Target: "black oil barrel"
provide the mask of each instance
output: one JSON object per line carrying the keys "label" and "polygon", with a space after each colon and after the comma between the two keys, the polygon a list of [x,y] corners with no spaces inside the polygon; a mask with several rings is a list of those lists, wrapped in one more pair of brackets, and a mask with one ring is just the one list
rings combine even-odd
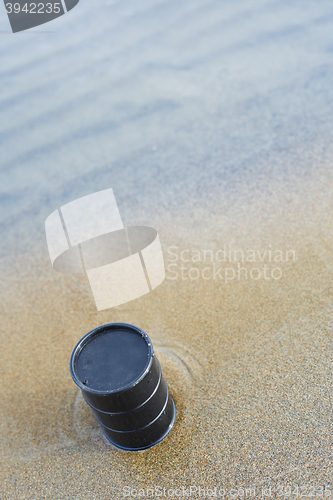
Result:
{"label": "black oil barrel", "polygon": [[81,390],[84,398],[91,407],[96,420],[100,423],[106,437],[111,443],[120,448],[131,451],[146,449],[160,442],[172,428],[175,418],[175,406],[166,382],[163,378],[160,365],[153,351],[152,343],[147,334],[137,327],[123,323],[113,323],[101,326],[91,331],[81,339],[74,349],[70,361],[70,370],[73,380]]}

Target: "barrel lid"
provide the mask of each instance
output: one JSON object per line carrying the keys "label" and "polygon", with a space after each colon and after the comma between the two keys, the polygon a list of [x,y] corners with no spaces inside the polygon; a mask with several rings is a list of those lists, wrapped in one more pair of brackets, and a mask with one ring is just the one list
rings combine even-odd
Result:
{"label": "barrel lid", "polygon": [[150,368],[153,356],[153,347],[148,335],[139,328],[125,323],[114,323],[101,326],[91,331],[80,340],[73,351],[70,362],[70,369],[73,380],[84,391],[102,395],[120,392],[132,388],[143,378]]}

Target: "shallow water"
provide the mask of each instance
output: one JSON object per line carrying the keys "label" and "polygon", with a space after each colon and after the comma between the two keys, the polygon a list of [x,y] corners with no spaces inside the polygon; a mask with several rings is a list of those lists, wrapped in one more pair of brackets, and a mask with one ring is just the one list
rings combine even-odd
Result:
{"label": "shallow water", "polygon": [[[1,152],[2,287],[1,292],[1,367],[2,389],[1,424],[3,498],[123,498],[130,488],[191,488],[191,498],[205,498],[200,488],[219,488],[223,498],[262,497],[272,486],[272,497],[320,496],[321,486],[331,484],[332,374],[332,247],[333,151],[331,142],[332,106],[331,66],[333,42],[332,11],[330,2],[182,2],[98,2],[93,16],[88,2],[83,0],[70,14],[30,33],[8,34],[1,19]],[[77,341],[93,327],[115,320],[139,325],[151,338],[177,408],[176,424],[166,439],[155,447],[140,453],[120,452],[107,443],[68,373],[69,357]],[[50,265],[43,230],[44,219],[61,204],[106,187],[113,187],[124,224],[147,224],[159,230],[167,271],[165,280],[154,292],[122,306],[97,313],[86,276],[57,274]]]}

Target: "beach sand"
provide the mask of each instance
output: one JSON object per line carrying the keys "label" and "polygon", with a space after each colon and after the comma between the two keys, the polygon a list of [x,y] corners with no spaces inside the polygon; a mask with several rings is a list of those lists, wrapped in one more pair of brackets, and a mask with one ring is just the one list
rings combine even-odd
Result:
{"label": "beach sand", "polygon": [[[331,161],[318,161],[316,169],[301,182],[274,184],[275,200],[272,204],[267,189],[258,189],[249,196],[234,194],[230,199],[214,200],[215,215],[208,211],[209,201],[197,199],[196,208],[189,199],[175,216],[178,226],[169,227],[170,212],[162,223],[161,238],[167,270],[165,281],[153,292],[128,304],[97,313],[85,276],[60,274],[51,269],[45,248],[36,249],[35,257],[23,254],[15,260],[15,271],[5,274],[5,292],[2,298],[2,375],[1,436],[3,461],[2,498],[70,498],[101,499],[122,498],[130,489],[164,488],[191,488],[191,498],[202,498],[199,488],[217,488],[225,498],[270,496],[267,488],[273,487],[272,497],[299,491],[309,495],[313,486],[319,495],[323,485],[330,485],[332,474],[331,450],[332,318],[331,282],[333,273],[331,216],[333,187]],[[76,342],[91,329],[101,324],[118,321],[136,324],[149,334],[177,408],[177,418],[173,429],[163,442],[145,451],[134,453],[119,451],[107,443],[69,373],[69,359]],[[265,261],[245,262],[248,272],[265,264],[282,272],[280,279],[245,279],[245,274],[226,281],[206,270],[202,279],[202,268],[212,269],[211,254],[206,252],[206,262],[186,263],[179,260],[181,250],[185,261],[196,250],[212,250],[217,268],[238,268],[235,262],[220,263],[215,260],[216,250],[231,249],[256,250]],[[168,268],[175,258],[189,270],[175,278],[176,267]],[[269,248],[274,256],[277,249],[283,252],[283,262],[269,263]],[[286,261],[286,251],[293,251]]]}
{"label": "beach sand", "polygon": [[[42,28],[14,35],[3,28],[4,18],[0,16],[0,105],[1,109],[0,228],[1,402],[0,409],[1,499],[118,500],[125,498],[172,498],[210,498],[215,490],[221,499],[269,499],[331,498],[332,484],[332,317],[333,239],[332,55],[333,39],[331,1],[290,2],[261,0],[229,2],[194,0],[99,1],[81,1],[71,12]],[[167,437],[153,448],[135,454],[117,450],[107,442],[69,373],[70,354],[80,338],[97,326],[112,322],[127,322],[142,328],[150,337],[177,408],[176,423]],[[156,290],[130,303],[97,313],[86,275],[64,275],[52,270],[45,241],[44,221],[53,211],[72,200],[108,188],[113,188],[124,225],[146,225],[157,228],[165,257],[166,279]]]}

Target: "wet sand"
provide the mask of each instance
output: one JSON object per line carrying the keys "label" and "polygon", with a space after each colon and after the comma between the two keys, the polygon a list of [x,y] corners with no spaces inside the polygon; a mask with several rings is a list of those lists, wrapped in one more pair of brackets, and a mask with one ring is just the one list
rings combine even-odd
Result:
{"label": "wet sand", "polygon": [[[223,210],[223,221],[204,209],[196,209],[190,199],[184,205],[176,227],[170,227],[166,218],[161,223],[161,238],[167,267],[174,258],[168,249],[180,256],[180,250],[216,250],[228,247],[262,252],[267,249],[294,250],[297,258],[278,263],[283,275],[280,279],[202,279],[171,279],[176,275],[168,270],[166,281],[152,293],[128,304],[97,313],[86,277],[66,276],[51,270],[44,247],[37,250],[34,258],[23,254],[15,262],[16,269],[5,277],[5,295],[2,299],[2,378],[1,435],[3,462],[2,478],[3,498],[76,498],[99,499],[122,498],[129,488],[192,488],[192,498],[200,498],[194,487],[224,489],[226,498],[241,497],[242,489],[253,487],[252,496],[262,497],[262,488],[275,487],[274,496],[302,486],[304,495],[329,484],[332,476],[331,448],[332,320],[332,253],[333,233],[331,227],[332,163],[318,161],[316,171],[301,182],[275,184],[276,203],[270,205],[267,191],[259,189],[247,197],[234,194],[229,200],[214,200],[215,211]],[[159,445],[140,453],[127,453],[115,449],[106,442],[70,376],[68,366],[71,351],[80,337],[97,325],[115,321],[124,321],[140,326],[150,335],[177,408],[176,424],[168,437]],[[249,270],[264,265],[257,259],[255,263],[243,263]],[[200,270],[210,262],[185,264]],[[185,236],[177,239],[176,232]]]}

